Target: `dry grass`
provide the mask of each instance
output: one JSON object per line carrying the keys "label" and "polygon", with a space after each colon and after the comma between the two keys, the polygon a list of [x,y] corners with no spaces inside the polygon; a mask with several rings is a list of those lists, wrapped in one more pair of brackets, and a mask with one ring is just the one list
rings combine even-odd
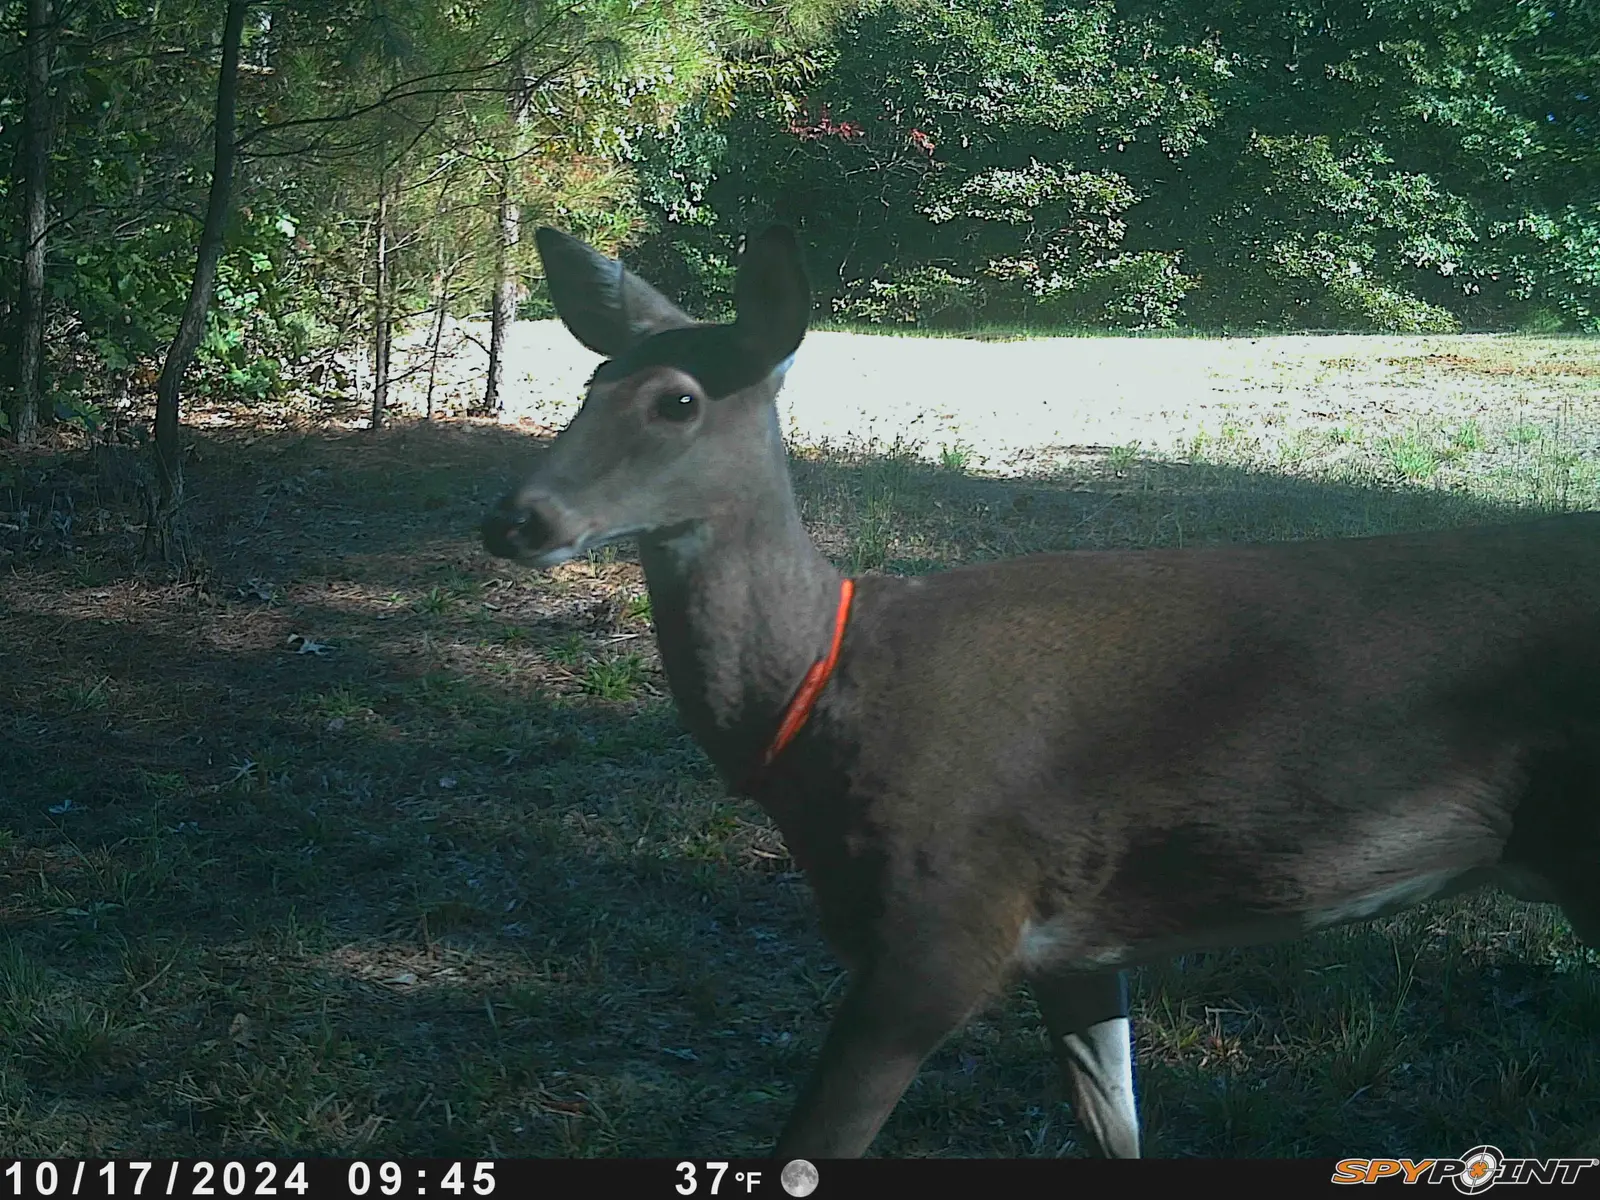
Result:
{"label": "dry grass", "polygon": [[[842,978],[819,940],[807,891],[760,811],[728,798],[674,716],[657,666],[639,569],[626,549],[535,575],[483,556],[473,527],[530,448],[520,433],[457,423],[338,435],[263,426],[205,435],[190,473],[207,575],[177,586],[136,571],[127,509],[70,452],[0,461],[0,844],[0,1141],[11,1154],[741,1155],[765,1152],[813,1059]],[[1137,974],[1138,1064],[1151,1153],[1165,1155],[1448,1154],[1484,1141],[1521,1154],[1594,1152],[1600,1138],[1600,965],[1551,911],[1483,896],[1268,949],[1198,955]],[[1480,520],[1519,507],[1596,507],[1595,412],[1578,398],[1565,425],[1488,412],[1475,432],[1416,422],[1409,448],[1337,413],[1288,453],[1243,424],[1160,458],[1131,445],[1081,453],[1046,476],[983,479],[895,448],[801,453],[795,471],[807,519],[826,551],[850,570],[908,572],[1028,550],[1337,535]],[[877,1144],[885,1155],[1051,1155],[1079,1150],[1032,1004],[1020,991],[994,1006],[932,1058]]]}

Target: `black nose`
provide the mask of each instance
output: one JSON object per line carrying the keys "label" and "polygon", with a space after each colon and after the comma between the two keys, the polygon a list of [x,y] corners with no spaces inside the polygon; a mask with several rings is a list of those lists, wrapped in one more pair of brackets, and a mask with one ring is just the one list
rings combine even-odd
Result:
{"label": "black nose", "polygon": [[513,493],[503,498],[482,522],[481,530],[484,546],[491,554],[506,558],[519,558],[544,546],[549,541],[550,529],[544,518],[534,509],[520,504]]}

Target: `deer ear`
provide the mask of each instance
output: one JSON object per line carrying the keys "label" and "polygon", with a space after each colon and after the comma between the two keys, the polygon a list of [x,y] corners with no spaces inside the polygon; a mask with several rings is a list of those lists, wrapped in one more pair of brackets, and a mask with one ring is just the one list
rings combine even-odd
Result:
{"label": "deer ear", "polygon": [[775,225],[747,241],[741,256],[735,288],[736,330],[744,349],[765,370],[776,368],[794,355],[806,332],[810,315],[810,290],[792,230]]}
{"label": "deer ear", "polygon": [[690,326],[696,322],[647,283],[627,270],[619,260],[607,257],[576,238],[549,227],[539,227],[535,236],[552,302],[568,330],[589,349],[608,358],[618,357],[644,338],[662,330]]}

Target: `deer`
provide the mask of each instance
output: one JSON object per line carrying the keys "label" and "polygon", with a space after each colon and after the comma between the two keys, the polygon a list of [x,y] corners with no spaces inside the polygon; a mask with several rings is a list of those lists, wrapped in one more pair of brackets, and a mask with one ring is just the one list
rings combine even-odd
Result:
{"label": "deer", "polygon": [[915,575],[844,577],[814,545],[799,514],[775,400],[808,328],[812,298],[794,232],[779,224],[747,239],[737,265],[732,322],[698,322],[616,259],[548,226],[535,233],[551,300],[567,331],[602,359],[573,418],[482,521],[484,549],[542,570],[619,539],[636,539],[664,672],[681,720],[730,789],[767,812],[811,886],[826,941],[849,975],[816,1062],[775,1144],[778,1159],[862,1157],[927,1057],[1003,989],[1023,984],[1033,993],[1088,1152],[1115,1159],[1141,1155],[1127,971],[1167,956],[1283,940],[1493,885],[1521,900],[1559,905],[1579,940],[1600,947],[1600,512],[1568,512],[1425,532],[1294,541],[1035,554]]}

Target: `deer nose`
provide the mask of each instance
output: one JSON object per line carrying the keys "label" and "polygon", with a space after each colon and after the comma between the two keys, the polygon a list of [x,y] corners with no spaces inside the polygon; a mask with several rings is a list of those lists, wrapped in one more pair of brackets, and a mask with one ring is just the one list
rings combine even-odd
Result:
{"label": "deer nose", "polygon": [[485,548],[495,556],[515,559],[536,553],[548,547],[553,536],[553,523],[542,510],[543,506],[536,500],[526,500],[516,492],[504,496],[483,522],[481,530]]}

